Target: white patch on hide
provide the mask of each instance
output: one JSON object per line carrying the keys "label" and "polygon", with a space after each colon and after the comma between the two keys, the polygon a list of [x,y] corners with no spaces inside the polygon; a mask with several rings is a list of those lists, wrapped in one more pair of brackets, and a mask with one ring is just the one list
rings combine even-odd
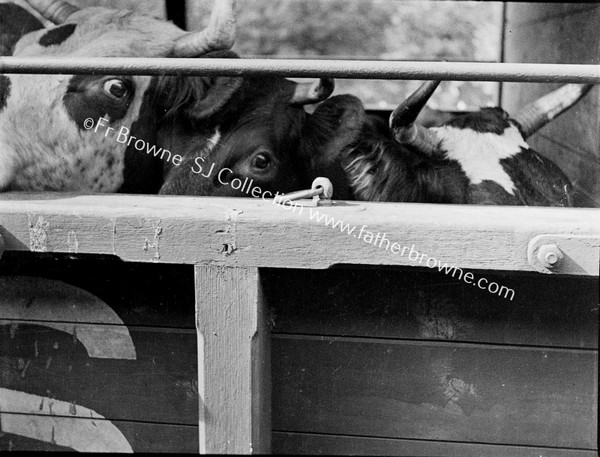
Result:
{"label": "white patch on hide", "polygon": [[[11,88],[7,103],[0,116],[0,191],[7,187],[13,190],[42,190],[93,192],[114,192],[121,186],[123,178],[125,145],[117,142],[114,135],[104,136],[105,130],[81,130],[69,116],[64,105],[64,98],[71,75],[11,75]],[[37,40],[49,30],[39,30],[23,37],[15,47],[14,56],[91,57],[165,57],[170,54],[175,41],[185,33],[172,24],[148,16],[100,8],[85,8],[69,18],[78,24],[75,32],[60,45],[44,47]],[[136,93],[126,116],[110,125],[117,130],[123,125],[129,129],[138,118],[143,96],[151,80],[150,76],[136,76],[135,81]]]}
{"label": "white patch on hide", "polygon": [[[45,191],[115,192],[122,184],[126,145],[116,141],[115,135],[105,135],[105,130],[81,130],[69,116],[62,100],[71,77],[62,75],[13,75],[12,93],[0,118],[0,162],[2,166],[0,173],[0,186],[10,185],[13,190]],[[150,76],[134,77],[136,84],[136,93],[125,117],[110,125],[117,130],[122,126],[129,128],[138,119],[144,94],[150,83]]]}
{"label": "white patch on hide", "polygon": [[221,134],[219,130],[219,128],[217,128],[211,138],[207,139],[207,145],[206,147],[209,155],[219,142],[221,138]]}
{"label": "white patch on hide", "polygon": [[446,158],[458,161],[472,184],[478,184],[485,180],[493,181],[505,189],[509,194],[514,195],[514,183],[501,164],[500,160],[514,156],[520,152],[522,148],[529,148],[516,127],[512,126],[506,129],[502,135],[491,133],[481,133],[468,129],[459,129],[449,126],[432,128],[441,140],[442,148],[446,151]]}

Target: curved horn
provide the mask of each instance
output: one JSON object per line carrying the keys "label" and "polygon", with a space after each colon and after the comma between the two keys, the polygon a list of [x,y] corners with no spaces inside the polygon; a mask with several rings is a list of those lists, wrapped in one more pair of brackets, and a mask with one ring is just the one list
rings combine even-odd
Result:
{"label": "curved horn", "polygon": [[59,0],[25,0],[28,4],[45,18],[56,24],[63,24],[71,15],[80,9],[65,1]]}
{"label": "curved horn", "polygon": [[428,81],[423,84],[400,105],[394,111],[391,115],[389,123],[395,139],[401,144],[411,145],[420,152],[429,155],[433,155],[437,150],[439,140],[434,131],[415,123],[416,119],[423,108],[440,83],[440,81]]}
{"label": "curved horn", "polygon": [[334,90],[335,86],[334,79],[326,78],[322,78],[312,83],[297,83],[294,93],[290,101],[291,104],[296,104],[301,105],[317,103],[328,98]]}
{"label": "curved horn", "polygon": [[186,34],[176,41],[174,49],[175,56],[180,57],[196,57],[212,51],[225,50],[231,49],[235,40],[235,23],[234,10],[235,4],[234,0],[215,0],[208,27],[201,31]]}
{"label": "curved horn", "polygon": [[522,136],[526,139],[556,117],[568,109],[590,91],[593,85],[567,84],[527,105],[518,112],[512,119],[520,124]]}

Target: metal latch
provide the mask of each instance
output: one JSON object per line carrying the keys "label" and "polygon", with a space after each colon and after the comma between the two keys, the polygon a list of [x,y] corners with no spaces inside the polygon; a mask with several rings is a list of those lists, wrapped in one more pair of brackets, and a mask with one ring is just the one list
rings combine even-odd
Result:
{"label": "metal latch", "polygon": [[529,242],[527,255],[529,262],[538,272],[574,275],[580,275],[599,276],[600,254],[600,236],[586,235],[554,235],[538,235]]}
{"label": "metal latch", "polygon": [[275,202],[279,204],[284,204],[289,201],[297,200],[301,199],[312,198],[316,206],[331,206],[333,203],[331,199],[333,195],[333,187],[331,182],[329,179],[322,177],[318,177],[313,182],[310,189],[302,190],[282,195],[277,195],[275,198]]}

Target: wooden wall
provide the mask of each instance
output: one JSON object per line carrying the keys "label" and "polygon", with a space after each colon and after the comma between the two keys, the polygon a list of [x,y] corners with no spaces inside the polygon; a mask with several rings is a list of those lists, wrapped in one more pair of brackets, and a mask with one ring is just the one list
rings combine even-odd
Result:
{"label": "wooden wall", "polygon": [[273,390],[272,395],[273,451],[283,453],[324,454],[506,456],[597,456],[598,279],[478,272],[519,292],[513,301],[498,297],[438,273],[419,271],[338,269],[325,271],[271,270],[262,275],[272,309],[273,335],[272,342]]}
{"label": "wooden wall", "polygon": [[[600,4],[520,3],[507,3],[504,48],[506,62],[585,64],[600,64]],[[600,91],[596,88],[570,111],[541,130],[527,141],[533,148],[543,153],[558,164],[573,182],[577,190],[575,203],[580,206],[600,206],[600,117],[599,113]],[[527,83],[504,83],[502,106],[509,112],[513,112],[520,107],[559,86],[555,84]]]}
{"label": "wooden wall", "polygon": [[0,263],[0,416],[1,421],[0,450],[52,450],[71,449],[96,452],[178,452],[197,453],[199,448],[199,416],[197,338],[195,323],[194,271],[192,266],[124,263],[108,256],[96,256],[92,259],[65,255],[5,253]]}

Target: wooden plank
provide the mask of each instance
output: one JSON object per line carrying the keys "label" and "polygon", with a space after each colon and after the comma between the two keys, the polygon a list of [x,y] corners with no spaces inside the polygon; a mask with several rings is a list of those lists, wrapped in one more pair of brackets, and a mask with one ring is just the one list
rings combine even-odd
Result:
{"label": "wooden plank", "polygon": [[[129,261],[200,264],[241,267],[324,268],[340,264],[389,265],[418,265],[415,261],[375,245],[311,219],[309,209],[292,211],[258,199],[238,199],[117,195],[87,196],[71,196],[61,193],[57,199],[51,194],[33,195],[4,193],[0,202],[1,230],[9,251],[66,252],[74,251],[72,240],[77,237],[77,253],[111,254]],[[430,257],[462,268],[533,271],[527,260],[526,253],[529,240],[540,234],[597,234],[600,230],[600,213],[591,209],[571,209],[519,207],[488,207],[412,204],[388,204],[361,202],[349,202],[338,206],[318,208],[320,212],[359,229],[367,222],[366,231],[387,235],[385,239],[416,250]]]}
{"label": "wooden plank", "polygon": [[[50,402],[67,402],[73,405],[73,410],[92,410],[106,419],[198,425],[197,349],[196,332],[185,330],[125,327],[136,352],[136,359],[92,358],[78,339],[66,332],[58,331],[55,326],[41,327],[47,324],[38,322],[33,325],[0,325],[0,388],[46,399],[36,404],[42,407]],[[1,411],[22,414],[32,413],[26,406],[13,401],[10,405],[2,405]],[[95,324],[95,327],[109,327]]]}
{"label": "wooden plank", "polygon": [[533,348],[430,342],[415,342],[367,339],[363,338],[278,336],[273,338],[273,427],[276,431],[353,435],[387,438],[418,439],[569,448],[591,450],[597,449],[598,351],[565,349]]}
{"label": "wooden plank", "polygon": [[270,361],[269,340],[263,296],[258,268],[236,268],[200,265],[196,267],[198,342],[200,409],[200,451],[211,453],[270,453]]}
{"label": "wooden plank", "polygon": [[[103,315],[115,313],[123,324],[195,329],[194,304],[194,284],[193,267],[188,265],[151,264],[145,263],[125,263],[114,257],[100,256],[75,256],[68,254],[45,254],[21,252],[6,254],[0,262],[0,292],[0,303],[5,303],[9,298],[16,304],[28,303],[30,312],[37,312],[44,302],[50,313],[55,312],[55,305],[65,300],[79,307],[88,302],[86,310],[103,302],[103,314],[95,315],[91,312],[85,311],[75,318],[62,319],[67,322],[112,323]],[[4,305],[0,318],[8,318]],[[26,276],[32,279],[17,279],[17,276]]]}
{"label": "wooden plank", "polygon": [[542,4],[536,4],[528,2],[520,4],[511,3],[507,5],[506,12],[508,24],[515,28],[520,27],[530,27],[535,24],[542,23],[562,18],[573,15],[588,14],[593,14],[599,7],[597,4],[578,2],[574,4],[569,4],[565,2],[557,2],[553,3],[547,2],[542,2]]}
{"label": "wooden plank", "polygon": [[[9,325],[16,326],[20,324],[34,322],[72,335],[74,339],[82,343],[90,357],[116,359],[136,359],[135,349],[127,328],[112,308],[92,294],[63,282],[44,278],[25,276],[0,277],[0,305],[1,303],[0,325]],[[107,325],[90,325],[88,323]]]}
{"label": "wooden plank", "polygon": [[[600,5],[526,4],[508,4],[507,6],[507,16],[504,52],[506,62],[581,64],[596,64],[600,62],[600,35],[596,26],[600,18]],[[600,207],[600,155],[600,118],[599,114],[600,94],[595,88],[567,113],[553,121],[528,140],[529,145],[552,160],[563,170],[580,191],[575,194],[575,204]],[[559,86],[555,84],[524,84],[504,83],[502,105],[509,113],[513,113],[526,104]]]}
{"label": "wooden plank", "polygon": [[365,270],[339,268],[325,271],[266,269],[262,271],[266,294],[272,311],[275,333],[350,336],[493,343],[501,344],[588,348],[598,348],[598,304],[600,300],[597,278],[561,277],[528,274],[510,275],[495,272],[477,272],[479,276],[504,285],[515,291],[514,301],[492,294],[437,272],[425,271],[403,271],[375,269]]}
{"label": "wooden plank", "polygon": [[[157,424],[125,421],[110,421],[99,419],[75,419],[68,417],[56,417],[40,415],[19,415],[2,413],[3,426],[19,428],[12,433],[3,430],[0,434],[0,451],[68,451],[73,449],[88,452],[109,452],[115,450],[115,443],[108,440],[102,445],[97,440],[93,440],[94,428],[101,429],[109,426],[118,430],[122,438],[126,440],[130,452],[192,453],[198,453],[198,435],[197,426]],[[78,430],[84,432],[81,436],[74,435],[73,430]],[[127,452],[127,449],[117,449],[121,452]]]}
{"label": "wooden plank", "polygon": [[497,457],[592,457],[597,456],[597,452],[593,451],[529,447],[492,445],[395,439],[297,433],[273,432],[273,452],[277,454],[310,455],[376,455],[399,456],[424,456]]}

